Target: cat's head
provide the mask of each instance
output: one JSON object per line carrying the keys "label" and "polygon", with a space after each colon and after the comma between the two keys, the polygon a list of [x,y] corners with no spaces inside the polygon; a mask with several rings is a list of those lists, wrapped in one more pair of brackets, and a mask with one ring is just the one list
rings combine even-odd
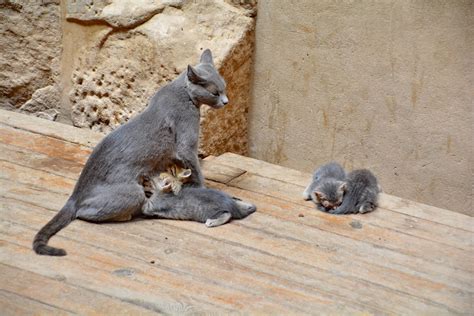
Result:
{"label": "cat's head", "polygon": [[206,104],[214,108],[220,108],[226,105],[229,101],[226,94],[226,83],[215,68],[211,51],[207,49],[201,54],[200,63],[194,67],[190,65],[188,65],[186,73],[186,80],[187,90],[191,98],[196,105]]}
{"label": "cat's head", "polygon": [[341,205],[346,189],[346,182],[330,179],[328,180],[323,182],[319,185],[315,189],[312,193],[311,198],[319,207],[325,211],[329,211],[335,209]]}

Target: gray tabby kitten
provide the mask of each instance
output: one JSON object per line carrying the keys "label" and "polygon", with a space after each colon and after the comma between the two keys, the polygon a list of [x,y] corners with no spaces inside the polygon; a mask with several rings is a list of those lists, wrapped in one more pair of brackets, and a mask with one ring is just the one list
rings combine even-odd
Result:
{"label": "gray tabby kitten", "polygon": [[200,120],[200,104],[206,104],[214,108],[220,108],[229,102],[225,92],[225,82],[215,68],[210,50],[205,50],[202,54],[199,64],[195,67],[190,66],[176,79],[159,90],[151,99],[147,108],[141,113],[109,134],[96,146],[83,169],[72,194],[64,206],[36,235],[33,242],[33,249],[38,254],[60,256],[66,255],[65,250],[48,246],[47,241],[59,231],[77,218],[91,222],[120,221],[129,220],[134,216],[142,213],[142,208],[147,200],[141,180],[143,175],[157,175],[177,160],[193,172],[187,184],[197,187],[203,187],[203,178],[197,156]]}
{"label": "gray tabby kitten", "polygon": [[366,213],[372,211],[377,207],[378,195],[381,190],[374,175],[368,169],[363,169],[359,170],[354,170],[348,174],[346,190],[342,204],[337,208],[329,211],[329,213],[334,214]]}
{"label": "gray tabby kitten", "polygon": [[159,176],[150,179],[150,183],[153,189],[152,195],[143,206],[143,214],[150,216],[157,216],[162,218],[188,220],[196,221],[204,223],[208,227],[213,227],[222,225],[228,222],[232,219],[242,219],[256,211],[256,207],[252,204],[244,202],[234,198],[223,192],[214,189],[183,186],[178,193],[171,191],[172,187],[172,183],[166,178]]}
{"label": "gray tabby kitten", "polygon": [[319,210],[326,212],[332,210],[341,205],[343,198],[346,185],[345,178],[346,180],[346,174],[342,166],[335,162],[331,162],[322,166],[315,171],[313,175],[312,181],[305,190],[302,197],[306,200],[312,200],[316,205]]}

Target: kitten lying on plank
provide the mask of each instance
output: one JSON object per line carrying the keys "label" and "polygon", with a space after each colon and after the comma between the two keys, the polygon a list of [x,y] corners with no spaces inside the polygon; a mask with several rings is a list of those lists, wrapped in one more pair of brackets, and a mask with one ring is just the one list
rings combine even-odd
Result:
{"label": "kitten lying on plank", "polygon": [[315,171],[312,181],[303,193],[304,200],[312,200],[319,210],[334,214],[366,213],[374,210],[378,204],[378,193],[381,191],[376,178],[370,171],[366,169],[354,170],[346,176],[344,169],[338,163],[332,162],[322,166]]}
{"label": "kitten lying on plank", "polygon": [[144,186],[145,190],[149,191],[150,196],[142,209],[143,214],[150,216],[157,216],[162,218],[197,221],[204,223],[208,227],[213,227],[222,225],[228,222],[232,219],[242,219],[256,211],[255,205],[234,198],[223,192],[217,190],[202,187],[182,186],[191,175],[191,170],[181,168],[173,165],[168,171],[150,179],[145,179],[149,186]]}

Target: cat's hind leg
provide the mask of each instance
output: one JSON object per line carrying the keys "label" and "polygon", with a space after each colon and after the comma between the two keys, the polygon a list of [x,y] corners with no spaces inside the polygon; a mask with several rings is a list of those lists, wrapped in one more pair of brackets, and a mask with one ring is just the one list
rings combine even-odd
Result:
{"label": "cat's hind leg", "polygon": [[222,212],[215,218],[210,218],[206,220],[205,225],[208,227],[215,227],[220,226],[230,221],[232,217],[231,213],[227,212]]}
{"label": "cat's hind leg", "polygon": [[93,189],[89,197],[87,197],[78,205],[77,218],[88,221],[94,222],[117,221],[127,221],[131,219],[133,215],[139,213],[146,198],[143,187],[138,184],[133,183],[130,184],[101,185]]}
{"label": "cat's hind leg", "polygon": [[246,202],[239,199],[237,199],[233,197],[233,199],[238,208],[240,212],[241,218],[243,218],[255,212],[257,208],[256,207],[255,205],[249,202]]}

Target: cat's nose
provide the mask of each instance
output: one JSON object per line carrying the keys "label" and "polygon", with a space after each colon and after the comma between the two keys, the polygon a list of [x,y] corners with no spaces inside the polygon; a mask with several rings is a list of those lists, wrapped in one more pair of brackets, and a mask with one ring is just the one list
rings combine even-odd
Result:
{"label": "cat's nose", "polygon": [[229,100],[228,99],[226,95],[222,95],[221,98],[221,102],[225,105],[227,104]]}

